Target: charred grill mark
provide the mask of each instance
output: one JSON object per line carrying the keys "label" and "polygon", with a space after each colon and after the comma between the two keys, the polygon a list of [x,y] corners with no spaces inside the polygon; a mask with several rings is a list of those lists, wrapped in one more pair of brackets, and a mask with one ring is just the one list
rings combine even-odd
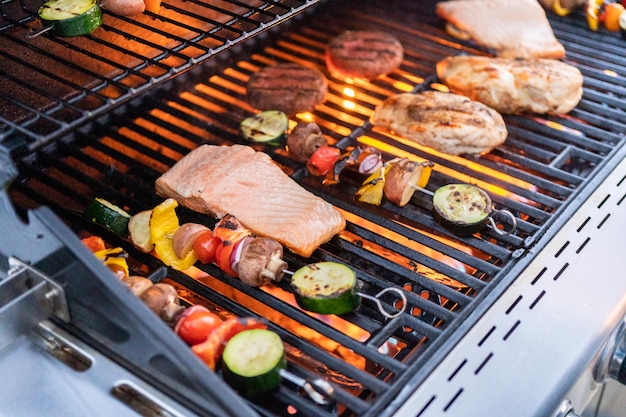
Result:
{"label": "charred grill mark", "polygon": [[384,58],[382,59],[399,56],[398,51],[393,49],[384,49],[358,48],[349,49],[343,48],[338,48],[339,52],[335,52],[337,60],[338,59],[351,61],[368,60],[366,61],[373,60]]}
{"label": "charred grill mark", "polygon": [[63,9],[59,7],[52,7],[49,5],[45,5],[45,4],[40,7],[43,9],[51,10],[60,13],[66,13],[70,14],[74,16],[78,16],[82,13],[77,13],[69,10]]}
{"label": "charred grill mark", "polygon": [[262,76],[251,78],[249,85],[250,88],[259,89],[277,90],[285,89],[287,90],[293,88],[316,90],[319,86],[324,84],[323,80],[308,74],[297,74],[277,71],[270,74],[263,74]]}

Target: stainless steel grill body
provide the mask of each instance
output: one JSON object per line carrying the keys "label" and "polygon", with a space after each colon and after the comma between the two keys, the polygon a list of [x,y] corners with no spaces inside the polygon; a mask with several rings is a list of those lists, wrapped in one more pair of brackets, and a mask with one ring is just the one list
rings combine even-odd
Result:
{"label": "stainless steel grill body", "polygon": [[[127,241],[85,221],[80,214],[91,197],[103,197],[134,212],[153,207],[160,201],[154,193],[153,181],[190,150],[203,143],[220,144],[243,143],[237,131],[241,120],[255,112],[245,101],[246,78],[266,65],[290,61],[324,69],[324,46],[344,29],[380,29],[396,35],[405,47],[405,59],[400,69],[376,80],[350,82],[329,78],[329,96],[313,112],[296,116],[293,121],[314,119],[331,142],[343,149],[360,143],[379,147],[386,158],[407,155],[436,164],[428,190],[457,181],[477,183],[490,191],[496,207],[510,209],[518,218],[518,228],[513,235],[501,236],[492,230],[467,238],[458,238],[433,221],[429,194],[418,192],[404,209],[387,202],[378,207],[355,203],[353,196],[363,178],[352,172],[344,173],[338,186],[323,186],[319,179],[307,176],[304,167],[290,159],[283,148],[263,148],[294,180],[338,207],[349,222],[346,230],[307,259],[288,254],[286,259],[292,269],[315,260],[335,260],[355,267],[368,294],[390,286],[406,289],[410,306],[401,317],[388,321],[366,302],[354,313],[333,322],[303,313],[287,301],[291,291],[285,282],[273,292],[249,288],[208,264],[193,276],[170,270],[164,273],[188,302],[203,302],[234,316],[266,315],[290,349],[290,364],[301,376],[324,376],[336,385],[339,414],[371,416],[413,412],[417,403],[426,412],[440,412],[463,386],[442,385],[445,395],[438,394],[440,369],[458,364],[455,345],[472,342],[489,314],[499,315],[511,289],[534,279],[527,277],[545,261],[538,251],[560,240],[577,210],[587,210],[585,203],[621,160],[625,128],[623,121],[626,64],[618,52],[625,42],[612,34],[588,32],[582,15],[552,20],[553,28],[568,52],[567,61],[580,68],[585,78],[583,101],[566,117],[507,116],[508,142],[484,156],[451,157],[438,154],[373,128],[368,121],[376,105],[391,94],[439,88],[433,66],[443,57],[461,53],[486,53],[475,46],[450,38],[433,12],[435,2],[394,2],[393,8],[378,2],[328,1],[311,8],[312,2],[262,2],[253,6],[227,1],[218,12],[231,18],[219,24],[188,11],[184,16],[213,28],[206,31],[160,17],[147,16],[192,33],[203,32],[196,36],[178,35],[175,48],[111,77],[99,75],[97,86],[71,84],[72,93],[58,96],[46,92],[43,107],[40,101],[5,96],[10,108],[27,109],[28,117],[2,112],[4,127],[0,142],[14,153],[20,175],[9,191],[20,211],[46,204],[79,234],[94,233],[128,250],[137,273],[149,274],[163,266],[156,258],[135,251]],[[47,38],[37,42],[56,43],[90,56],[89,60],[110,64],[110,55],[99,56],[93,44],[122,49],[117,40],[108,38],[122,23],[148,30],[149,23],[107,16],[107,27],[83,40],[69,41]],[[20,20],[8,12],[10,3],[3,6],[2,37],[65,66],[72,64],[65,54],[56,55],[23,40],[23,36],[35,22],[30,14]],[[303,415],[334,415],[304,399],[287,383],[274,395],[272,403],[256,407],[261,414],[286,414],[293,406]],[[0,55],[11,65],[0,70],[7,83],[39,94],[12,69],[29,65],[11,52]],[[77,97],[101,98],[98,105],[73,117],[58,109],[77,108]],[[181,219],[211,224],[214,220],[182,209]],[[166,3],[165,12],[181,12],[181,4]],[[41,70],[37,76],[59,80],[52,70]],[[252,20],[257,23],[249,31],[238,28]],[[107,95],[113,86],[121,88],[114,97]],[[419,387],[426,397],[409,395]],[[151,51],[156,49],[153,40],[145,41]],[[134,38],[133,28],[121,36]],[[393,297],[382,300],[392,308]],[[434,397],[431,410],[424,402]],[[231,41],[222,33],[235,32]],[[497,325],[506,335],[509,327]],[[471,396],[458,395],[460,403]],[[573,292],[577,284],[565,284]],[[268,23],[257,22],[264,15]]]}

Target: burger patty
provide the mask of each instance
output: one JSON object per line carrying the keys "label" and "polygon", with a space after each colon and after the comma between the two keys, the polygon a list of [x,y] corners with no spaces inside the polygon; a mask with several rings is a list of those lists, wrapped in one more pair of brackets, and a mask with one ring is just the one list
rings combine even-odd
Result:
{"label": "burger patty", "polygon": [[289,63],[275,65],[266,67],[251,76],[247,84],[247,100],[251,106],[259,110],[277,110],[282,111],[289,115],[311,110],[317,105],[324,101],[328,90],[326,78],[322,72],[314,68],[306,67],[297,64]]}
{"label": "burger patty", "polygon": [[364,78],[369,79],[390,72],[399,67],[403,59],[403,48],[398,39],[388,33],[376,31],[346,31],[329,42],[326,49],[325,59],[327,67],[331,75],[340,78]]}

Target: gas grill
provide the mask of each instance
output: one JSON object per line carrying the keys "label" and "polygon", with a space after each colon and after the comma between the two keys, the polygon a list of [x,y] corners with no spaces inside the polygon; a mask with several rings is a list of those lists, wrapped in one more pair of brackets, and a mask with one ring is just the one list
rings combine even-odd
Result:
{"label": "gas grill", "polygon": [[[555,34],[567,50],[567,60],[584,74],[584,98],[568,116],[504,116],[510,134],[505,144],[484,155],[455,157],[440,154],[373,127],[368,120],[376,105],[392,94],[446,89],[438,82],[434,64],[449,55],[490,52],[448,36],[434,13],[434,1],[395,1],[392,6],[373,1],[165,1],[161,13],[121,18],[106,12],[103,27],[82,38],[27,37],[41,26],[35,15],[40,3],[32,0],[11,0],[0,3],[0,143],[3,154],[0,254],[0,283],[25,281],[29,292],[33,281],[56,290],[52,303],[67,301],[65,316],[47,303],[44,315],[21,309],[19,331],[5,331],[4,349],[30,363],[46,340],[90,358],[111,380],[99,381],[98,410],[117,410],[120,401],[141,415],[300,415],[323,416],[560,415],[585,408],[606,378],[609,359],[622,334],[611,334],[626,313],[620,244],[624,189],[626,65],[621,55],[626,42],[612,33],[588,31],[583,15],[550,18]],[[386,201],[377,207],[354,201],[363,177],[347,169],[337,185],[324,185],[282,148],[255,144],[302,186],[337,207],[347,220],[347,228],[307,259],[286,252],[285,259],[292,270],[314,261],[337,261],[353,267],[362,283],[362,292],[373,295],[388,287],[404,289],[407,306],[389,293],[380,299],[386,310],[404,310],[398,317],[386,319],[368,299],[354,312],[340,317],[308,314],[295,306],[288,280],[258,290],[228,276],[213,265],[198,265],[185,273],[166,268],[152,255],[140,252],[126,239],[85,220],[82,214],[89,200],[99,196],[134,213],[155,207],[161,200],[154,191],[154,180],[186,154],[201,144],[243,144],[238,123],[256,112],[244,100],[247,77],[266,66],[289,61],[325,70],[324,49],[328,41],[345,29],[363,30],[374,28],[391,33],[402,42],[406,54],[400,69],[371,81],[329,79],[329,95],[313,112],[297,114],[291,121],[315,121],[332,144],[342,149],[364,144],[378,148],[386,160],[403,156],[436,164],[430,182],[402,209]],[[133,273],[175,285],[183,303],[205,305],[223,317],[263,316],[285,343],[292,381],[286,379],[268,401],[253,402],[242,399],[197,360],[183,343],[80,246],[79,236],[101,235],[108,244],[126,249]],[[504,236],[491,227],[468,238],[457,237],[432,219],[431,192],[452,182],[476,183],[490,193],[496,208],[510,211],[516,218],[516,231]],[[321,380],[332,384],[333,400],[329,405],[303,393],[302,382],[314,385]],[[216,220],[179,207],[181,222],[191,221],[213,226]],[[121,341],[106,325],[117,326],[131,341]],[[7,302],[0,310],[6,318],[11,304]]]}

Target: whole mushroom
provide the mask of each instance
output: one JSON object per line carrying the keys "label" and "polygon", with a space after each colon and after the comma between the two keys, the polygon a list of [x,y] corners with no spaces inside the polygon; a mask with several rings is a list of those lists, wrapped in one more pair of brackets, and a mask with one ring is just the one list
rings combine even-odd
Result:
{"label": "whole mushroom", "polygon": [[303,163],[307,162],[310,156],[321,146],[327,145],[327,141],[322,134],[320,127],[316,123],[310,122],[300,122],[294,128],[287,138],[287,145],[290,156],[299,162]]}
{"label": "whole mushroom", "polygon": [[177,317],[184,309],[180,304],[177,292],[175,288],[172,285],[164,283],[156,283],[143,292],[140,298],[151,310],[161,317],[164,321],[170,325],[174,323]]}
{"label": "whole mushroom", "polygon": [[238,267],[238,275],[240,280],[250,286],[257,287],[267,284],[272,281],[277,282],[281,280],[288,265],[283,259],[283,246],[275,240],[267,237],[255,237],[243,250]]}

